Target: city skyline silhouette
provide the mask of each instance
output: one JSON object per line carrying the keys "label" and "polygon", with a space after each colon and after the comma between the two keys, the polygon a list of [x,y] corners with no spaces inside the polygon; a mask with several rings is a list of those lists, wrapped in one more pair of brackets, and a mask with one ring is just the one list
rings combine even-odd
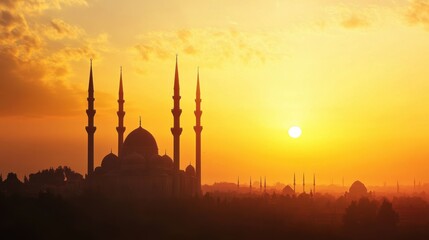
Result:
{"label": "city skyline silhouette", "polygon": [[56,239],[60,238],[83,239],[429,239],[429,161],[429,69],[426,64],[429,60],[429,0],[358,1],[276,0],[243,2],[227,1],[166,0],[161,2],[130,0],[40,0],[24,1],[0,0],[0,233],[11,239]]}

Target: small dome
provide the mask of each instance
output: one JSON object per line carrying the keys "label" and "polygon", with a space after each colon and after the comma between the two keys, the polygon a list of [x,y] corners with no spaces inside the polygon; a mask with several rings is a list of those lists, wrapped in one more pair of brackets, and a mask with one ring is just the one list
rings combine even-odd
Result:
{"label": "small dome", "polygon": [[162,163],[163,168],[168,170],[173,169],[174,165],[174,163],[172,159],[167,155],[163,155],[160,160]]}
{"label": "small dome", "polygon": [[162,156],[162,159],[163,161],[173,163],[173,162],[172,158],[165,154]]}
{"label": "small dome", "polygon": [[108,170],[117,168],[119,164],[119,160],[117,156],[115,154],[111,153],[110,153],[104,157],[101,164],[101,167]]}
{"label": "small dome", "polygon": [[349,190],[350,195],[357,196],[363,196],[367,194],[367,189],[363,183],[359,181],[355,181],[351,186]]}
{"label": "small dome", "polygon": [[293,189],[288,185],[284,187],[282,191],[283,194],[286,195],[294,195],[295,193]]}
{"label": "small dome", "polygon": [[150,159],[154,155],[158,154],[158,148],[155,139],[151,133],[141,127],[139,127],[131,132],[126,138],[122,146],[121,157],[124,157],[135,152],[142,156],[146,159]]}
{"label": "small dome", "polygon": [[102,167],[96,167],[94,170],[94,175],[102,175],[105,171],[103,170],[106,170]]}
{"label": "small dome", "polygon": [[188,165],[185,171],[187,175],[194,176],[195,176],[195,170],[193,166],[192,165]]}

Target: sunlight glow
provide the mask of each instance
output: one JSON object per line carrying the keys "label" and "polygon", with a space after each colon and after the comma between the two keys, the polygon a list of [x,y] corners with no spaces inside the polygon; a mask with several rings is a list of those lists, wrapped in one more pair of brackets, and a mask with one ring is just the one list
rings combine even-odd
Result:
{"label": "sunlight glow", "polygon": [[297,126],[292,126],[289,130],[288,132],[289,136],[293,138],[297,138],[301,136],[302,132],[301,128]]}

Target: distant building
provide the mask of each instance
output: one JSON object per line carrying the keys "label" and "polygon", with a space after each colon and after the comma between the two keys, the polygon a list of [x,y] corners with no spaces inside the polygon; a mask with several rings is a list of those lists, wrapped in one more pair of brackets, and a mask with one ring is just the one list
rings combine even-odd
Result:
{"label": "distant building", "polygon": [[139,127],[129,133],[127,137],[123,141],[123,135],[125,131],[123,120],[125,114],[124,109],[124,98],[122,78],[122,69],[121,69],[119,89],[119,109],[117,113],[118,117],[118,156],[112,153],[107,154],[102,161],[100,166],[93,169],[93,160],[94,148],[93,150],[95,128],[94,123],[94,117],[95,113],[94,104],[94,89],[93,84],[92,63],[90,70],[90,77],[88,93],[88,126],[86,127],[88,134],[88,168],[87,181],[89,185],[108,193],[120,196],[129,195],[151,198],[179,196],[194,196],[201,193],[201,135],[202,127],[200,123],[201,112],[200,107],[201,100],[200,96],[199,73],[197,79],[196,102],[196,125],[194,129],[196,133],[196,171],[192,165],[187,166],[185,170],[180,170],[180,137],[182,130],[180,126],[180,116],[182,111],[180,108],[180,97],[178,66],[176,56],[176,65],[174,83],[174,108],[171,110],[174,117],[174,125],[171,131],[174,137],[174,155],[173,159],[166,154],[162,155],[159,154],[156,140],[150,132],[142,127],[140,122]]}
{"label": "distant building", "polygon": [[355,200],[357,200],[363,197],[369,197],[370,195],[366,187],[363,183],[359,181],[355,181],[350,187],[348,192],[346,192],[345,196],[350,199]]}
{"label": "distant building", "polygon": [[290,196],[294,196],[295,194],[295,192],[290,185],[285,186],[282,190],[282,194],[286,196],[288,195]]}

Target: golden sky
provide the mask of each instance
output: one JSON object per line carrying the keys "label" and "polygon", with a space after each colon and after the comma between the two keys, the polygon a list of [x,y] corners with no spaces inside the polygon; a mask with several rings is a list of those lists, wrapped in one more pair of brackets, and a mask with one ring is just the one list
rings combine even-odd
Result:
{"label": "golden sky", "polygon": [[[202,93],[202,135],[203,183],[222,181],[236,181],[237,176],[243,178],[267,176],[268,184],[276,182],[292,183],[293,172],[310,176],[315,173],[320,183],[340,183],[343,176],[347,185],[357,178],[368,184],[396,184],[396,180],[411,185],[415,177],[417,181],[429,181],[429,30],[429,0],[392,0],[388,1],[352,0],[347,1],[333,0],[175,1],[171,0],[150,1],[130,0],[1,0],[0,7],[0,173],[16,172],[21,176],[46,168],[67,165],[82,173],[86,173],[86,96],[90,58],[94,58],[95,104],[96,109],[95,166],[112,149],[116,152],[117,99],[119,68],[123,66],[127,134],[138,126],[138,117],[142,116],[142,125],[156,137],[160,152],[172,155],[171,116],[175,54],[179,54],[179,71],[181,86],[182,127],[181,168],[195,162],[194,125],[196,74],[199,65]],[[302,127],[303,135],[297,139],[289,138],[287,131],[293,124]]]}

